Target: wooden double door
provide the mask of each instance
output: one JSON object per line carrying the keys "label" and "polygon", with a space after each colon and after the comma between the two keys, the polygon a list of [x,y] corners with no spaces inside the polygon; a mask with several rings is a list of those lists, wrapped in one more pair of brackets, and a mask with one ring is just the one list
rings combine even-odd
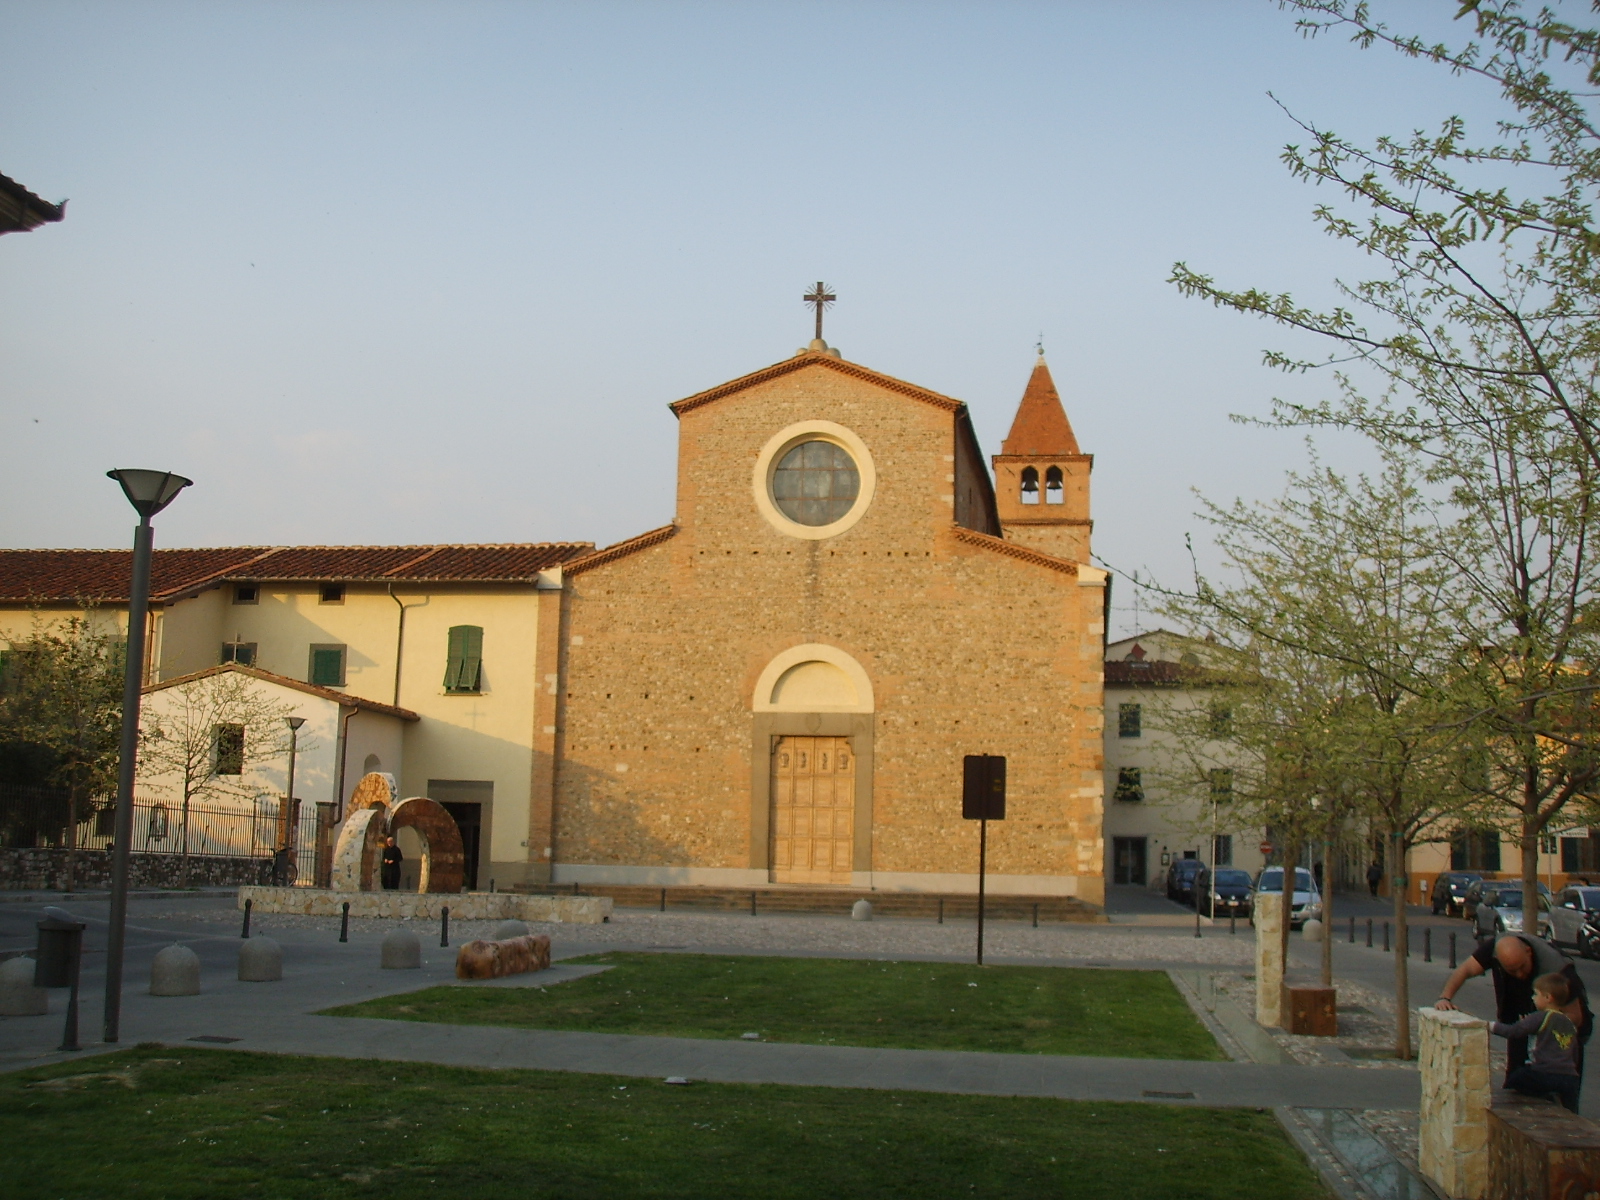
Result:
{"label": "wooden double door", "polygon": [[788,883],[850,884],[852,878],[854,831],[855,759],[848,737],[780,736],[772,756],[771,869],[772,882]]}

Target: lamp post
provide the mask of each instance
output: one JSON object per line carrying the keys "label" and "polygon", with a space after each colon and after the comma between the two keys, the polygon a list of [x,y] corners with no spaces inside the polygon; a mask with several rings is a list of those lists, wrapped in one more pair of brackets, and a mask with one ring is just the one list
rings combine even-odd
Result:
{"label": "lamp post", "polygon": [[285,718],[291,736],[287,780],[287,789],[280,816],[280,843],[286,868],[285,881],[289,867],[293,867],[297,878],[297,865],[291,850],[297,814],[294,793],[298,730],[304,723],[305,718],[298,716],[289,716]]}
{"label": "lamp post", "polygon": [[119,1040],[121,987],[125,939],[129,855],[132,839],[133,799],[153,538],[151,518],[167,506],[192,480],[169,472],[128,469],[107,471],[107,476],[117,480],[140,518],[135,534],[129,604],[111,887],[111,906],[108,936],[103,1040],[113,1043]]}

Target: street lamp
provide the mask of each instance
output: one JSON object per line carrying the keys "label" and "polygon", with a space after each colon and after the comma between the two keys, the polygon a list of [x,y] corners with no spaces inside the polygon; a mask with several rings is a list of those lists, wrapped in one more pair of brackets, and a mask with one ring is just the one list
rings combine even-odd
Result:
{"label": "street lamp", "polygon": [[[284,719],[291,733],[287,782],[287,789],[280,816],[280,846],[285,866],[285,877],[289,865],[295,861],[291,849],[297,813],[294,792],[298,731],[306,719],[299,716],[289,716]],[[276,882],[282,885],[286,878],[281,876]]]}
{"label": "street lamp", "polygon": [[117,480],[140,518],[135,534],[129,604],[114,840],[112,863],[110,922],[108,936],[103,1040],[113,1043],[119,1040],[121,987],[125,940],[129,855],[132,839],[133,799],[153,538],[151,518],[167,506],[192,480],[169,472],[129,469],[107,471],[107,476]]}

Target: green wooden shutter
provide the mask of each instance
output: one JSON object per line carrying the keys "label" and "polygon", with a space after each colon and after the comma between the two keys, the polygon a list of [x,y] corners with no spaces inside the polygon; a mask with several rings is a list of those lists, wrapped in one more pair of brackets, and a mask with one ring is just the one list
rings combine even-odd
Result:
{"label": "green wooden shutter", "polygon": [[342,686],[344,682],[344,649],[340,647],[314,647],[312,651],[311,676],[311,684],[323,686]]}
{"label": "green wooden shutter", "polygon": [[447,691],[476,692],[480,687],[483,631],[481,627],[471,626],[450,627],[448,638],[447,665],[444,686]]}

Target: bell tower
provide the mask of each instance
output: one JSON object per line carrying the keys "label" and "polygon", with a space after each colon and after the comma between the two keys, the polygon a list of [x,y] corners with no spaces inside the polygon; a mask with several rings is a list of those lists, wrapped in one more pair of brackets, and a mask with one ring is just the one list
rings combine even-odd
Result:
{"label": "bell tower", "polygon": [[1082,453],[1066,415],[1041,349],[1007,438],[993,459],[998,513],[1004,539],[1079,563],[1089,561],[1091,528],[1089,486],[1093,457]]}

